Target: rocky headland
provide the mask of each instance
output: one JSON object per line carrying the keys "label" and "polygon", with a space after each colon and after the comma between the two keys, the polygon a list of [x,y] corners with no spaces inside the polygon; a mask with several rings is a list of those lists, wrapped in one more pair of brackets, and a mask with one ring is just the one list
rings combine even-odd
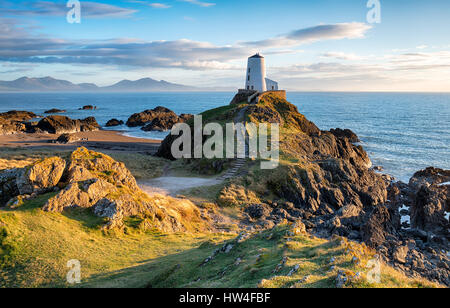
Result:
{"label": "rocky headland", "polygon": [[[203,123],[233,121],[240,115],[245,114],[245,118],[254,123],[279,123],[281,128],[280,139],[281,165],[275,170],[255,170],[256,163],[249,160],[229,179],[215,200],[222,207],[240,207],[247,216],[245,222],[258,229],[269,229],[285,221],[304,224],[307,231],[323,238],[341,236],[354,241],[363,242],[377,251],[381,260],[398,268],[412,277],[422,277],[450,286],[449,225],[450,200],[449,191],[450,171],[431,168],[417,172],[408,184],[395,181],[391,176],[374,172],[370,158],[361,145],[354,144],[360,141],[355,133],[347,129],[336,129],[329,131],[322,131],[298,112],[297,108],[282,98],[267,95],[256,105],[248,105],[244,99],[239,105],[234,98],[232,105],[204,113]],[[210,170],[223,171],[218,166],[234,165],[231,160],[197,160],[189,159],[185,161],[186,167],[201,171]],[[163,142],[156,156],[173,160],[170,149],[176,137],[169,135]]]}

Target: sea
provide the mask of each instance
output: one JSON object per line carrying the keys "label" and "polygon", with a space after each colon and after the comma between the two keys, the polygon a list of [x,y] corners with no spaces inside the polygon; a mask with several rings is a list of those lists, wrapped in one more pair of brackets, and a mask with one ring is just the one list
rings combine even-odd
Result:
{"label": "sea", "polygon": [[[288,92],[288,100],[297,106],[301,113],[323,130],[334,128],[350,128],[360,137],[362,145],[371,157],[374,165],[383,167],[385,173],[391,174],[399,180],[406,181],[417,171],[430,166],[446,169],[450,169],[450,93],[370,93]],[[94,116],[103,127],[109,119],[115,118],[126,121],[131,114],[160,106],[164,106],[178,113],[198,114],[206,110],[228,104],[235,94],[231,92],[203,92],[175,93],[0,93],[0,112],[12,110],[26,110],[41,115],[47,110],[54,108],[63,109],[67,111],[64,115],[76,119]],[[121,131],[126,136],[155,139],[163,139],[167,133],[142,131],[138,128],[131,128],[120,126],[112,129]],[[97,110],[87,111],[78,110],[85,105],[97,105]]]}

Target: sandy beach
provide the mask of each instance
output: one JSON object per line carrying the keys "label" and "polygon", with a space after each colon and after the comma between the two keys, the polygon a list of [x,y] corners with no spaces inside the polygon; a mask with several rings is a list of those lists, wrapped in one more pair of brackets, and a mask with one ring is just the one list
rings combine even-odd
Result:
{"label": "sandy beach", "polygon": [[75,133],[74,135],[83,140],[68,144],[63,144],[51,143],[59,137],[59,135],[53,134],[30,134],[22,133],[11,135],[4,135],[0,136],[0,146],[2,149],[7,148],[23,148],[32,149],[53,148],[61,150],[71,150],[80,146],[84,146],[90,149],[97,150],[102,150],[119,151],[139,153],[154,154],[157,150],[161,142],[162,141],[147,139],[130,137],[122,135],[122,133],[117,131],[99,130],[99,131]]}

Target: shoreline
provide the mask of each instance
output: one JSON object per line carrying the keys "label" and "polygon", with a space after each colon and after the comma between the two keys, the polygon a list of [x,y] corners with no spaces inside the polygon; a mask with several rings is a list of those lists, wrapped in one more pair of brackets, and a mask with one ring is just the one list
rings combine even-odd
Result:
{"label": "shoreline", "polygon": [[83,146],[92,149],[98,150],[121,151],[125,151],[152,154],[156,152],[162,140],[160,140],[132,137],[124,135],[123,132],[114,130],[100,130],[96,131],[74,133],[73,135],[83,140],[67,144],[51,143],[59,137],[59,134],[44,134],[40,133],[36,134],[21,133],[9,135],[0,135],[0,147],[3,149],[40,149],[47,148],[63,150],[72,150],[78,147]]}

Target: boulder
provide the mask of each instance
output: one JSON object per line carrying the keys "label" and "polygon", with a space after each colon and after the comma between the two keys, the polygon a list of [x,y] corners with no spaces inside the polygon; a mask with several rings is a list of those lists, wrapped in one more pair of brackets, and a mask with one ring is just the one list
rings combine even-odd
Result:
{"label": "boulder", "polygon": [[450,212],[450,186],[421,186],[417,192],[415,193],[414,200],[410,209],[411,211],[411,227],[433,232],[437,234],[443,234],[450,236],[449,230],[450,226],[448,219],[446,217],[446,212]]}
{"label": "boulder", "polygon": [[162,131],[160,132],[171,130],[172,128],[175,124],[179,123],[179,119],[176,115],[174,116],[170,114],[167,115],[162,117],[158,117],[156,118],[150,123],[146,125],[141,129],[144,131]]}
{"label": "boulder", "polygon": [[94,117],[89,117],[82,120],[73,120],[66,116],[62,116],[54,115],[55,116],[50,116],[43,119],[37,124],[37,128],[43,131],[53,134],[69,134],[78,132],[91,131],[99,130],[99,126]]}
{"label": "boulder", "polygon": [[12,110],[14,111],[9,111],[4,113],[0,113],[0,135],[8,135],[26,132],[27,128],[26,122],[32,119],[37,117],[37,115],[31,112],[25,111],[18,111]]}
{"label": "boulder", "polygon": [[95,106],[90,105],[86,105],[78,109],[81,110],[95,110],[98,108]]}
{"label": "boulder", "polygon": [[80,138],[73,134],[67,134],[67,133],[59,136],[55,142],[56,143],[63,144],[67,144],[76,142],[80,140]]}
{"label": "boulder", "polygon": [[45,114],[49,114],[62,113],[66,113],[66,110],[54,109],[56,108],[52,109],[51,109],[44,112]]}
{"label": "boulder", "polygon": [[58,157],[52,157],[37,162],[24,168],[20,168],[2,171],[0,173],[0,207],[4,206],[11,200],[16,197],[44,193],[53,190],[62,177],[66,166],[66,161]]}
{"label": "boulder", "polygon": [[178,116],[171,110],[164,107],[157,107],[152,110],[148,110],[138,113],[132,115],[127,121],[126,125],[130,127],[137,127],[146,125],[152,122],[155,118],[166,119],[168,122],[168,119],[178,120]]}
{"label": "boulder", "polygon": [[24,111],[19,111],[14,110],[3,113],[0,113],[0,119],[12,121],[27,121],[38,117],[37,115],[32,112]]}
{"label": "boulder", "polygon": [[21,122],[15,121],[4,120],[0,118],[0,135],[12,135],[14,134],[26,132],[27,128],[26,129],[26,124]]}
{"label": "boulder", "polygon": [[124,124],[124,121],[116,119],[112,119],[110,120],[106,123],[106,127],[112,127],[119,126]]}
{"label": "boulder", "polygon": [[66,162],[62,158],[56,157],[51,157],[38,162],[28,167],[24,168],[16,180],[16,184],[20,195],[36,193],[42,193],[53,189],[59,182],[62,176],[66,166]]}
{"label": "boulder", "polygon": [[48,201],[44,206],[42,210],[52,212],[62,212],[68,208],[90,208],[109,194],[117,191],[117,189],[111,184],[101,179],[93,178],[95,179],[77,182],[73,182],[70,184],[56,196],[48,200]]}
{"label": "boulder", "polygon": [[126,167],[124,163],[118,162],[106,155],[101,153],[90,151],[82,146],[72,153],[68,165],[68,182],[79,180],[80,173],[84,178],[88,170],[88,172],[94,175],[101,175],[102,178],[115,185],[120,186],[125,186],[132,191],[136,190],[140,190],[135,179],[131,173]]}

